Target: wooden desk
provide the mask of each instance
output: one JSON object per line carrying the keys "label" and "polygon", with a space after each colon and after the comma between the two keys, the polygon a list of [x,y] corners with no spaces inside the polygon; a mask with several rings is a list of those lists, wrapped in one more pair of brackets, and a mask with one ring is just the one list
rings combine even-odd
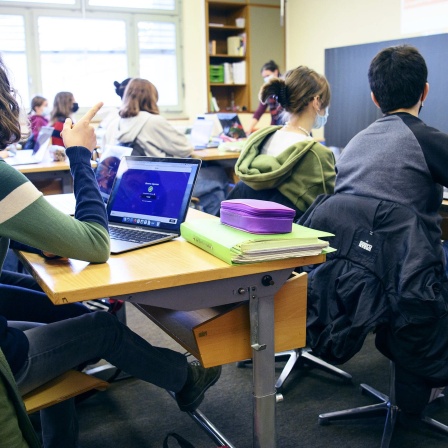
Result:
{"label": "wooden desk", "polygon": [[49,159],[47,159],[42,162],[36,164],[20,165],[15,166],[16,169],[22,173],[40,190],[45,194],[68,193],[73,192],[72,179],[68,160],[60,162],[55,162]]}
{"label": "wooden desk", "polygon": [[206,148],[208,149],[196,150],[193,152],[192,157],[195,158],[200,159],[204,161],[213,161],[232,160],[236,161],[241,153],[238,152],[222,151],[217,148]]}
{"label": "wooden desk", "polygon": [[[295,267],[325,262],[323,255],[236,266],[231,266],[179,238],[172,241],[119,255],[111,256],[106,264],[91,264],[77,260],[59,261],[45,260],[35,254],[20,252],[19,256],[23,263],[55,304],[89,300],[108,296],[136,303],[162,307],[174,310],[193,310],[245,301],[249,301],[249,307],[253,364],[253,447],[272,448],[276,447],[275,400],[274,296],[286,281]],[[189,217],[204,216],[199,211],[190,210]]]}

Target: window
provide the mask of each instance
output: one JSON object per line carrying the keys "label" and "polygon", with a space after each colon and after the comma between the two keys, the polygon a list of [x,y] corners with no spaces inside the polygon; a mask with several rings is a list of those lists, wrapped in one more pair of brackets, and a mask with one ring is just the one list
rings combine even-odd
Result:
{"label": "window", "polygon": [[[113,82],[130,77],[140,77],[148,79],[156,86],[159,93],[159,106],[162,111],[178,113],[183,111],[182,54],[180,50],[180,0],[55,0],[33,1],[0,0],[0,37],[2,44],[1,53],[25,105],[29,105],[32,95],[41,94],[51,100],[58,91],[71,91],[80,106],[86,108],[99,100],[110,106],[118,106],[121,100],[115,93]],[[37,3],[32,9],[22,7],[28,3]]]}
{"label": "window", "polygon": [[[25,49],[25,33],[24,20],[23,16],[17,15],[0,15],[0,41],[2,45],[1,55],[6,66],[9,72],[9,77],[10,81],[14,87],[19,93],[23,101],[28,100],[28,96],[27,61]],[[25,102],[26,106],[29,103]]]}

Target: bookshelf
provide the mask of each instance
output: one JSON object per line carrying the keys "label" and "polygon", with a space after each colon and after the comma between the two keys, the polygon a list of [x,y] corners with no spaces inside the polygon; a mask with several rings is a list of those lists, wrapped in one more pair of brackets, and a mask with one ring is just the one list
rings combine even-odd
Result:
{"label": "bookshelf", "polygon": [[207,64],[207,90],[209,94],[208,112],[217,112],[216,104],[222,112],[250,110],[249,44],[248,7],[246,1],[234,2],[225,2],[206,0],[206,24]]}
{"label": "bookshelf", "polygon": [[[204,0],[205,6],[207,88],[207,93],[215,98],[220,111],[227,112],[232,111],[232,107],[237,108],[236,112],[246,111],[252,112],[258,107],[258,95],[262,82],[260,71],[261,66],[270,59],[275,59],[282,72],[285,68],[285,30],[280,21],[280,0]],[[220,77],[219,68],[215,71],[214,67],[239,63],[245,63],[245,78],[239,82],[226,82]],[[229,54],[228,38],[237,37],[241,35],[245,36],[245,51],[241,54]],[[215,112],[210,100],[208,106],[208,112]],[[244,19],[244,23],[237,22],[237,19]]]}

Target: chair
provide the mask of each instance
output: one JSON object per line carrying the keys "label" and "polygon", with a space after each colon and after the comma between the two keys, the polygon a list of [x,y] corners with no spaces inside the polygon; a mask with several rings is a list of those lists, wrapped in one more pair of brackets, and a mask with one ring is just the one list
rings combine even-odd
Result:
{"label": "chair", "polygon": [[[281,362],[287,357],[287,361],[278,377],[275,385],[277,392],[277,401],[283,401],[283,386],[287,378],[288,378],[295,366],[302,362],[321,369],[327,372],[335,375],[341,378],[343,381],[348,383],[352,381],[352,376],[348,373],[314,355],[311,349],[307,347],[280,352],[275,354],[276,361]],[[241,368],[251,363],[252,359],[247,359],[237,363],[237,366]]]}
{"label": "chair", "polygon": [[21,397],[11,371],[2,351],[0,349],[0,438],[2,446],[27,447],[37,448],[41,446],[27,414],[34,412],[77,395],[93,388],[97,388],[103,390],[108,387],[108,383],[76,371],[70,371],[29,393],[25,397]]}
{"label": "chair", "polygon": [[[374,329],[376,333],[376,348],[391,360],[389,396],[384,394],[365,384],[361,384],[361,390],[379,399],[380,403],[359,408],[320,414],[319,423],[323,425],[335,420],[342,420],[387,413],[381,447],[388,448],[398,414],[423,415],[422,422],[448,434],[448,427],[426,416],[427,406],[431,384],[441,383],[446,375],[442,367],[448,362],[448,318],[445,311],[448,301],[448,285],[444,270],[442,249],[433,243],[439,239],[413,210],[396,203],[348,194],[337,194],[319,197],[299,222],[308,227],[323,229],[336,235],[330,244],[338,251],[328,254],[326,263],[309,270],[307,338],[310,347],[326,360],[337,363],[346,362],[360,350],[367,334]],[[428,354],[426,346],[439,355]]]}
{"label": "chair", "polygon": [[[379,391],[366,384],[360,384],[361,392],[377,398],[380,402],[376,404],[338,411],[320,414],[318,420],[320,425],[326,425],[333,421],[347,420],[351,419],[378,416],[376,415],[386,414],[381,444],[380,448],[388,448],[391,440],[396,422],[401,411],[396,402],[395,395],[395,363],[390,361],[390,376],[389,395],[385,395]],[[448,426],[441,423],[429,417],[426,413],[419,418],[422,423],[448,435]],[[443,394],[437,398],[437,400],[443,398]]]}

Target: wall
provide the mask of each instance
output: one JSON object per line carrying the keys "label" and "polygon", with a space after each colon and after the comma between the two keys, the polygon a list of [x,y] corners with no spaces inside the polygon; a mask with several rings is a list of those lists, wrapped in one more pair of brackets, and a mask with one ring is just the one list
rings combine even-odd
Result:
{"label": "wall", "polygon": [[[286,7],[286,64],[288,69],[302,64],[307,65],[322,73],[325,71],[324,61],[326,48],[331,48],[411,37],[416,37],[424,33],[401,35],[401,0],[313,0],[287,0]],[[448,32],[448,26],[443,29],[432,30],[427,34]],[[431,17],[423,17],[420,19],[426,23],[431,23]]]}

